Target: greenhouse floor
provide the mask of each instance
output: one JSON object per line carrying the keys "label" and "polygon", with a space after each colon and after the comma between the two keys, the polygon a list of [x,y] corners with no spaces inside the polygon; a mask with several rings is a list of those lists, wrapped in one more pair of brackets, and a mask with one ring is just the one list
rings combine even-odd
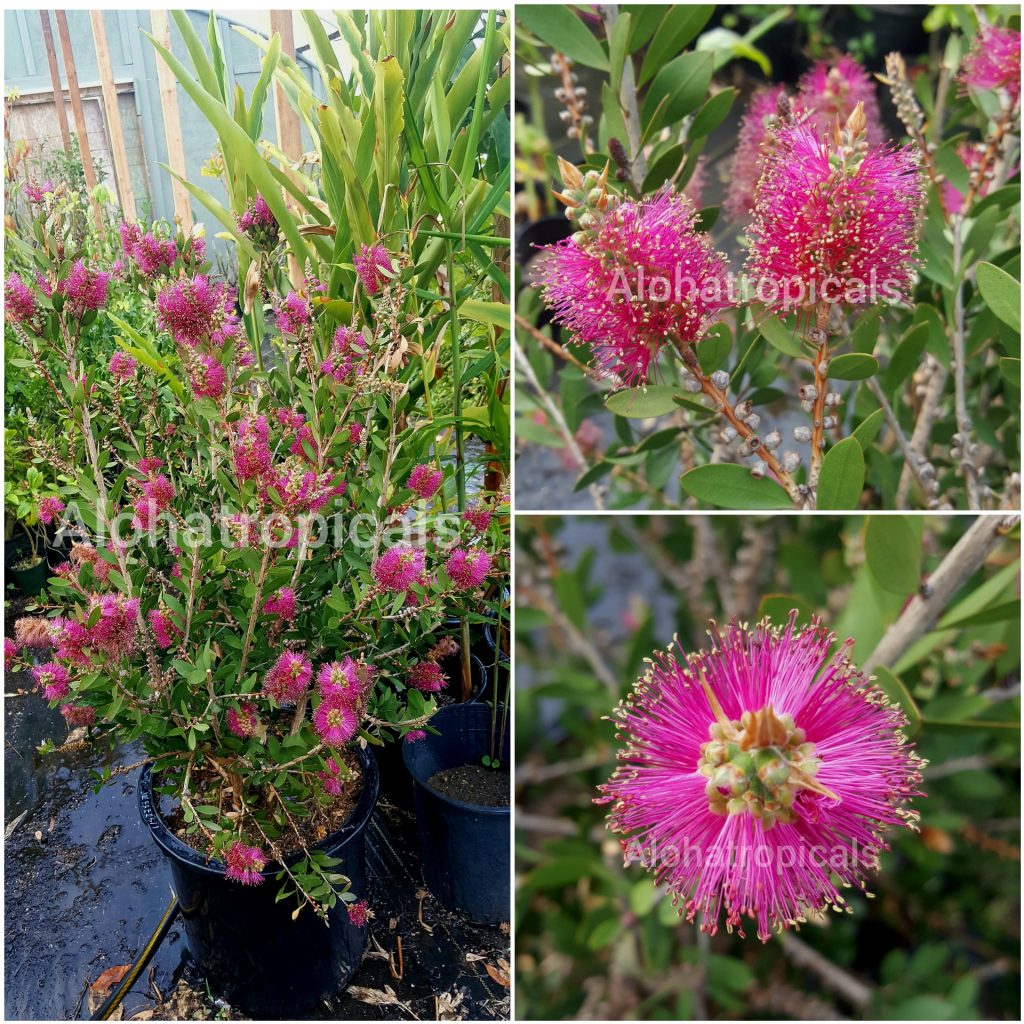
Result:
{"label": "greenhouse floor", "polygon": [[[35,748],[46,738],[64,736],[64,721],[37,697],[16,695],[31,684],[25,675],[7,677],[5,783],[6,860],[5,1019],[86,1019],[103,998],[89,989],[108,969],[131,964],[163,914],[169,898],[169,871],[135,810],[136,769],[94,794],[91,771],[102,766],[102,753],[92,749],[41,756]],[[371,821],[368,843],[369,901],[375,912],[367,955],[351,986],[310,1015],[311,1019],[500,1019],[508,1017],[507,969],[509,946],[508,926],[482,927],[442,908],[421,886],[414,815],[382,801]],[[123,1003],[123,1019],[243,1019],[209,992],[186,950],[181,924],[177,922]],[[130,764],[141,756],[136,749],[120,749],[114,763]]]}

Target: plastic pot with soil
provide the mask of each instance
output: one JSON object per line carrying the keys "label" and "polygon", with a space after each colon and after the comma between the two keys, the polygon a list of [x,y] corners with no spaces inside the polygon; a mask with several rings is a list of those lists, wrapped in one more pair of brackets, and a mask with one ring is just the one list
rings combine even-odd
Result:
{"label": "plastic pot with soil", "polygon": [[[140,814],[170,865],[173,890],[179,901],[188,947],[208,981],[211,991],[254,1019],[291,1018],[318,1003],[323,997],[341,992],[358,969],[367,943],[367,927],[354,924],[340,899],[323,920],[307,907],[295,914],[295,900],[277,898],[281,888],[278,865],[268,864],[262,872],[263,883],[250,887],[227,879],[222,862],[208,859],[176,836],[161,813],[148,765],[140,780],[138,796]],[[367,748],[356,749],[362,775],[359,795],[344,826],[315,846],[340,861],[334,870],[350,879],[352,890],[360,900],[366,892],[366,828],[378,798],[379,776],[375,756]],[[285,858],[289,865],[303,855],[299,854]]]}
{"label": "plastic pot with soil", "polygon": [[[492,750],[492,707],[482,703],[452,705],[439,711],[430,721],[432,732],[414,743],[403,745],[403,756],[414,786],[423,878],[430,891],[447,909],[461,911],[479,923],[494,924],[509,920],[510,820],[510,777],[505,757],[499,770],[484,765],[483,759],[497,753]],[[503,751],[509,753],[509,722],[505,717]]]}
{"label": "plastic pot with soil", "polygon": [[[381,792],[390,802],[403,809],[412,810],[414,805],[412,781],[404,763],[402,751],[405,741],[400,739],[387,742],[382,746],[375,748],[380,770]],[[490,698],[492,690],[486,662],[475,654],[471,654],[471,695],[469,703],[483,702]],[[458,688],[461,675],[461,655],[457,654],[438,663],[449,680],[448,688],[435,696],[440,707],[458,699]]]}
{"label": "plastic pot with soil", "polygon": [[11,580],[25,597],[34,597],[40,594],[45,587],[49,576],[49,567],[44,554],[38,553],[27,543],[20,544],[14,543],[5,549],[8,572]]}

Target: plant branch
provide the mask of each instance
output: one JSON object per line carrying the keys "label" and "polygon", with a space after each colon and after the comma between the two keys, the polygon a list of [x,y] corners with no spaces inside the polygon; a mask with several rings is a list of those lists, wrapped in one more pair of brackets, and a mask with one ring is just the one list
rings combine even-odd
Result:
{"label": "plant branch", "polygon": [[910,602],[895,623],[891,625],[863,666],[866,673],[878,666],[894,666],[922,636],[933,628],[942,613],[963,585],[982,565],[988,556],[1001,542],[1003,538],[1020,520],[1020,516],[984,515],[977,518],[929,578],[927,596],[919,593]]}

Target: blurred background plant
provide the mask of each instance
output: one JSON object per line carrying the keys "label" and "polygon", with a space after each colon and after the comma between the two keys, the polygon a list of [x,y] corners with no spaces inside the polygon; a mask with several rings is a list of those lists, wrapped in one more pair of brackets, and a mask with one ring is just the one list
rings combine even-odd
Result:
{"label": "blurred background plant", "polygon": [[[551,191],[565,191],[559,157],[595,175],[609,164],[608,193],[627,200],[651,195],[667,185],[689,197],[699,212],[698,227],[739,273],[748,245],[746,214],[737,216],[737,181],[749,208],[763,129],[751,142],[748,120],[759,127],[777,103],[764,87],[819,92],[816,102],[846,118],[845,97],[866,98],[872,139],[914,144],[930,183],[919,251],[920,271],[907,304],[863,309],[835,329],[833,358],[826,373],[833,400],[828,449],[856,437],[835,456],[821,488],[803,430],[802,390],[810,381],[807,348],[794,324],[744,304],[723,316],[696,348],[703,372],[718,379],[736,408],[750,402],[762,441],[779,431],[780,462],[820,508],[1016,508],[1019,500],[1019,103],[1013,91],[962,86],[968,53],[985,24],[1020,31],[1017,7],[813,5],[601,5],[517,5],[516,202],[518,393],[516,430],[520,508],[789,508],[797,500],[779,491],[757,450],[745,451],[709,399],[687,392],[678,366],[663,354],[643,391],[596,371],[590,348],[552,319],[538,288],[543,260],[537,250],[574,232]],[[863,65],[853,75],[864,87],[824,85],[846,54]],[[982,150],[999,155],[972,186]],[[906,71],[896,75],[885,59],[894,50],[905,58]]]}
{"label": "blurred background plant", "polygon": [[[953,517],[520,517],[517,523],[516,651],[517,821],[517,1009],[526,1019],[1020,1019],[1020,552],[1018,519]],[[643,660],[678,633],[684,651],[704,647],[708,620],[783,620],[794,607],[804,621],[817,612],[841,639],[855,638],[854,657],[905,710],[919,754],[929,760],[920,800],[921,831],[895,835],[872,887],[875,899],[847,891],[853,914],[822,916],[763,944],[721,931],[712,939],[681,919],[669,900],[638,865],[624,870],[619,840],[604,829],[604,811],[591,802],[613,768],[617,744],[607,716],[643,670]]]}

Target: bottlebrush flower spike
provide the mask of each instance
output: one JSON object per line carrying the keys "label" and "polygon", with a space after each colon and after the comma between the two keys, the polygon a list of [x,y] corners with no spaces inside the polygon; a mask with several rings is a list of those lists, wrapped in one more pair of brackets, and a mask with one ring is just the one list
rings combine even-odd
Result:
{"label": "bottlebrush flower spike", "polygon": [[[730,295],[730,276],[725,258],[714,251],[707,235],[695,231],[695,210],[689,200],[667,189],[638,202],[627,199],[598,216],[588,211],[579,221],[582,229],[570,239],[545,249],[538,274],[545,303],[554,311],[554,319],[592,348],[599,366],[630,384],[646,381],[662,347],[671,335],[689,343],[701,340],[716,313],[735,304]],[[593,216],[593,228],[583,222]]]}
{"label": "bottlebrush flower spike", "polygon": [[775,628],[766,619],[751,632],[733,623],[722,636],[712,623],[710,650],[690,655],[660,652],[632,695],[615,712],[624,747],[619,753],[619,765],[596,802],[610,803],[609,828],[622,835],[627,863],[638,858],[682,905],[689,922],[700,914],[702,930],[715,934],[723,908],[727,927],[741,930],[744,916],[755,921],[759,939],[804,920],[807,912],[846,906],[834,882],[864,888],[884,848],[883,831],[892,826],[916,827],[917,813],[907,807],[921,780],[922,763],[904,740],[905,717],[849,661],[852,640],[828,654],[837,639],[817,621],[798,629],[793,611],[785,628]]}
{"label": "bottlebrush flower spike", "polygon": [[364,289],[369,296],[375,296],[394,274],[394,269],[390,255],[384,246],[378,244],[373,246],[362,245],[361,252],[353,254],[353,263],[355,270]]}
{"label": "bottlebrush flower spike", "polygon": [[313,722],[316,732],[325,743],[332,746],[340,746],[348,742],[357,732],[359,725],[359,719],[355,711],[343,695],[331,694],[323,698],[313,714]]}
{"label": "bottlebrush flower spike", "polygon": [[986,90],[1004,88],[1015,106],[1019,102],[1021,91],[1021,35],[1019,31],[991,25],[982,25],[976,37],[972,48],[963,62],[958,78],[962,93],[972,88]]}
{"label": "bottlebrush flower spike", "polygon": [[722,206],[726,214],[731,220],[742,220],[750,213],[758,181],[761,176],[766,150],[774,144],[775,135],[771,128],[778,113],[779,98],[785,95],[785,86],[758,89],[751,98],[740,124],[736,149],[730,169],[730,184]]}
{"label": "bottlebrush flower spike", "polygon": [[18,323],[31,322],[35,318],[37,311],[37,303],[33,293],[17,274],[11,272],[5,280],[4,293],[4,307],[5,319],[12,323]]}
{"label": "bottlebrush flower spike", "polygon": [[826,141],[817,138],[807,126],[789,123],[780,126],[755,195],[748,273],[756,284],[758,299],[774,310],[811,309],[822,301],[854,306],[906,299],[912,285],[916,264],[914,257],[924,192],[915,149],[884,146],[869,149],[862,138],[865,122],[860,105],[842,130]]}
{"label": "bottlebrush flower spike", "polygon": [[119,350],[113,353],[109,361],[108,368],[111,375],[116,379],[123,381],[131,379],[136,375],[137,369],[137,364],[136,360],[125,352]]}
{"label": "bottlebrush flower spike", "polygon": [[443,479],[443,472],[428,464],[419,464],[412,469],[407,482],[407,486],[422,499],[429,499],[437,490]]}
{"label": "bottlebrush flower spike", "polygon": [[877,145],[883,141],[882,124],[875,85],[867,71],[851,56],[843,55],[833,64],[820,60],[801,78],[794,107],[799,121],[810,126],[818,137],[826,132],[837,119],[844,125],[859,104],[863,105],[864,114],[867,120],[866,131],[869,145]]}
{"label": "bottlebrush flower spike", "polygon": [[260,848],[249,846],[239,841],[234,841],[225,854],[226,868],[225,874],[226,878],[244,885],[254,886],[263,882],[262,872],[267,862],[266,856]]}

